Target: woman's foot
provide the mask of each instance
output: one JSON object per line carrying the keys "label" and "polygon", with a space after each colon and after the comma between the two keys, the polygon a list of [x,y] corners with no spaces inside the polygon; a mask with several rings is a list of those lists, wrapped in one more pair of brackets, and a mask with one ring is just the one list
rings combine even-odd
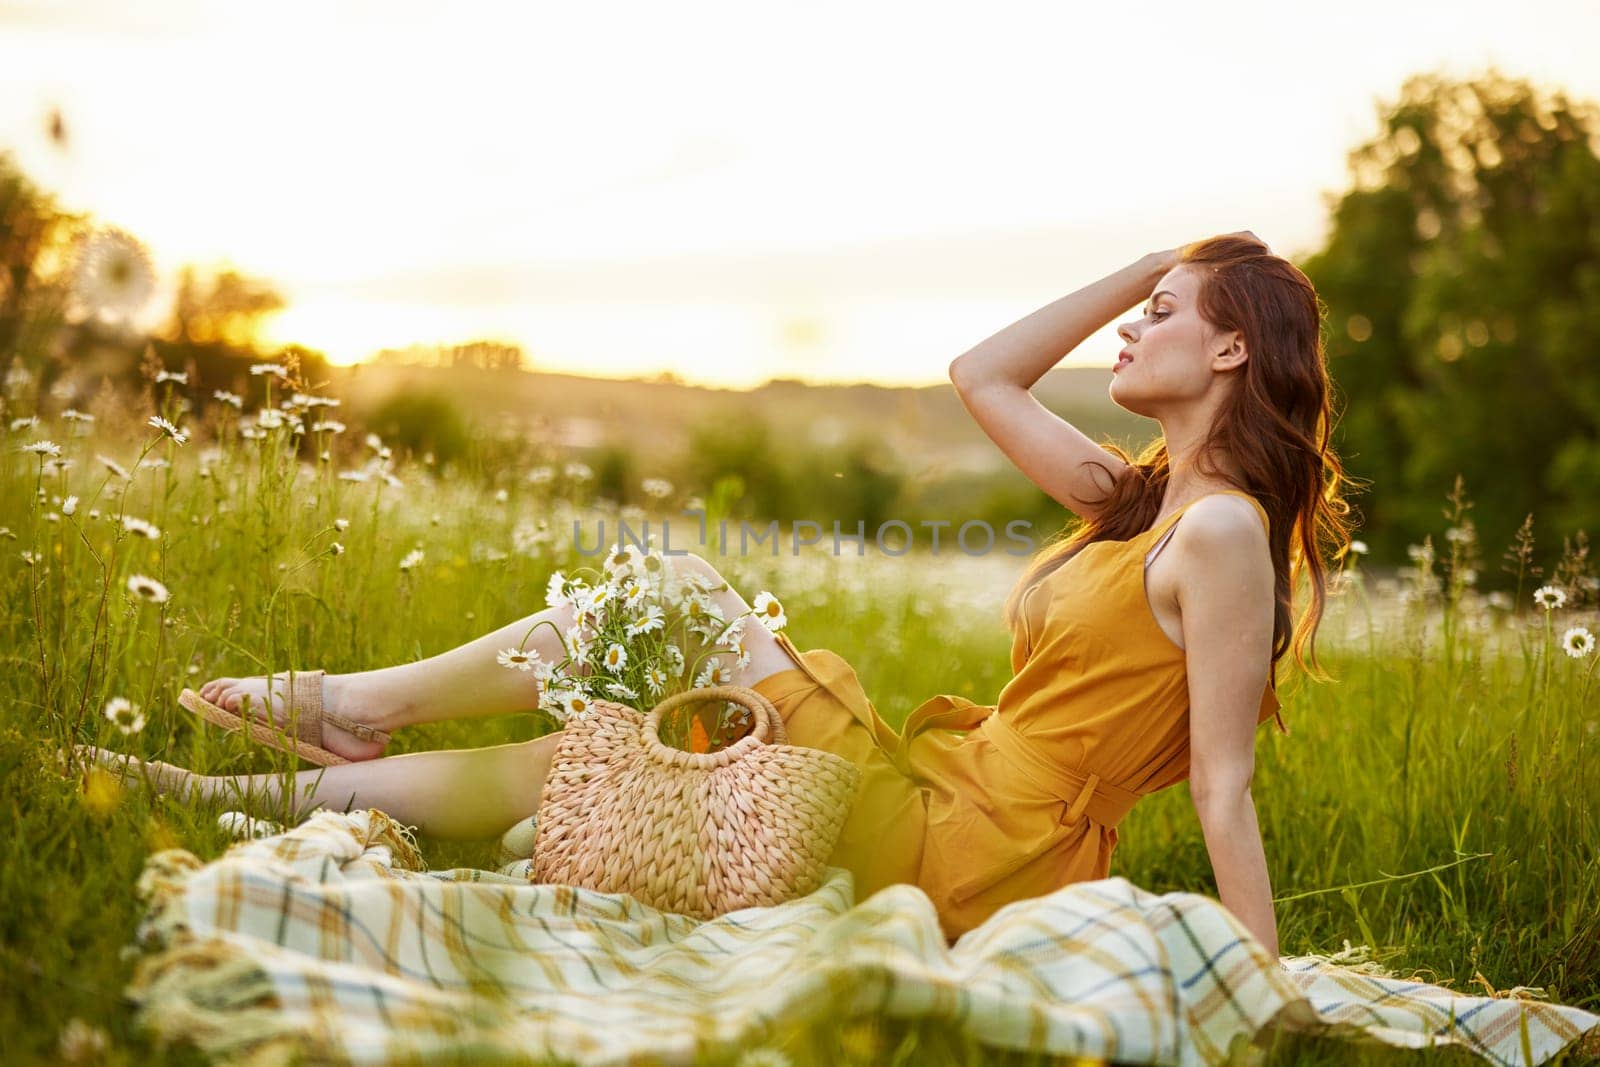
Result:
{"label": "woman's foot", "polygon": [[154,786],[159,792],[187,797],[203,795],[206,777],[172,764],[154,760],[142,760],[138,757],[93,746],[80,744],[73,747],[81,762],[98,764],[125,780],[144,780]]}
{"label": "woman's foot", "polygon": [[[370,709],[385,706],[364,690],[361,675],[323,674],[322,679],[322,704],[324,711],[342,715],[358,723],[391,733],[396,725]],[[264,720],[263,708],[268,706],[266,677],[243,678],[221,677],[207,682],[196,691],[202,698],[243,718]],[[385,741],[361,739],[324,718],[320,746],[350,761],[362,761],[381,756],[386,746]],[[273,674],[273,693],[269,708],[274,725],[287,732],[288,672]],[[249,710],[244,709],[246,696],[249,700]]]}

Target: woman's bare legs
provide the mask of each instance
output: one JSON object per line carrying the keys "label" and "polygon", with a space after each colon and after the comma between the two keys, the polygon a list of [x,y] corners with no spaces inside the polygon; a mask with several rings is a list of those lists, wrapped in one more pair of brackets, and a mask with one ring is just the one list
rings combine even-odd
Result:
{"label": "woman's bare legs", "polygon": [[479,839],[495,837],[535,812],[559,736],[559,732],[525,742],[469,749],[429,751],[296,772],[291,779],[295,802],[284,804],[285,774],[206,776],[167,763],[144,760],[83,745],[79,751],[109,769],[148,780],[158,791],[190,800],[217,800],[262,818],[295,820],[320,808],[337,811],[377,808],[428,836],[444,839]]}
{"label": "woman's bare legs", "polygon": [[[409,754],[380,759],[345,754],[355,762],[294,774],[295,817],[319,808],[338,810],[375,807],[431,836],[446,838],[493,837],[536,812],[560,732],[524,743]],[[556,663],[566,656],[560,637],[574,621],[570,607],[546,609],[428,659],[350,675],[326,676],[325,706],[386,731],[426,721],[498,714],[537,706],[538,686],[531,674],[499,666],[494,653],[524,641],[543,658]],[[93,757],[110,767],[142,767],[158,790],[246,804],[248,813],[271,817],[285,814],[282,774],[206,776],[156,761],[144,763],[97,749]],[[748,687],[776,671],[799,667],[769,632],[759,624],[744,628],[752,660],[732,680]],[[707,561],[694,554],[674,558],[674,567],[696,570],[724,588],[710,594],[728,619],[746,612],[750,606]],[[326,727],[325,744],[336,753],[333,727]],[[336,691],[348,701],[343,708],[333,703]]]}
{"label": "woman's bare legs", "polygon": [[[508,669],[497,663],[496,652],[523,643],[548,662],[558,662],[567,655],[560,636],[576,621],[572,609],[566,606],[539,611],[450,650],[419,661],[361,672],[324,675],[324,708],[386,732],[425,722],[503,714],[537,706],[540,691],[531,673]],[[734,676],[735,683],[748,686],[772,673],[799,666],[760,624],[744,627],[751,662]],[[197,690],[202,697],[237,713],[248,694],[257,715],[266,700],[265,678],[218,678]],[[672,558],[679,573],[692,570],[725,588],[710,594],[729,620],[750,610],[750,605],[707,560],[693,553]],[[330,724],[324,724],[324,747],[358,763],[382,754],[382,742],[363,741]],[[282,706],[287,677],[279,674],[274,681],[274,710]]]}
{"label": "woman's bare legs", "polygon": [[[447,651],[419,661],[348,674],[326,674],[323,679],[323,708],[386,732],[425,722],[502,714],[537,707],[540,689],[531,672],[507,669],[496,661],[498,651],[523,644],[548,662],[560,662],[566,655],[560,636],[576,621],[572,609],[566,606],[539,611]],[[255,716],[266,702],[266,678],[222,678],[207,682],[198,691],[201,697],[239,714],[247,695]],[[382,754],[383,742],[361,740],[325,722],[323,746],[348,760],[363,761]],[[287,675],[274,675],[273,712],[284,705]]]}

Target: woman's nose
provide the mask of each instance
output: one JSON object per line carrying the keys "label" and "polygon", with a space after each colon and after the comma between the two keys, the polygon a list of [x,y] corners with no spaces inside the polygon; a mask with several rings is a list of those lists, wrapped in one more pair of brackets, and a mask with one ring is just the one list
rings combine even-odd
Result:
{"label": "woman's nose", "polygon": [[1124,323],[1117,326],[1117,333],[1120,338],[1126,342],[1131,344],[1135,339],[1133,333],[1128,324]]}

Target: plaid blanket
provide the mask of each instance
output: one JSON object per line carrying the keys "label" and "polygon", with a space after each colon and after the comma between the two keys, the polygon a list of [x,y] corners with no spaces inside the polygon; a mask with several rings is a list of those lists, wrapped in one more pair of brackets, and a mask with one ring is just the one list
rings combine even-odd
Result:
{"label": "plaid blanket", "polygon": [[1392,976],[1354,954],[1271,958],[1218,901],[1193,893],[1152,894],[1119,877],[1069,885],[1045,897],[1016,902],[947,947],[929,898],[913,885],[895,885],[855,904],[849,872],[834,867],[818,891],[782,906],[744,909],[705,923],[648,908],[630,897],[527,882],[525,869],[428,871],[407,831],[378,810],[320,813],[288,832],[236,844],[209,865],[180,849],[152,856],[138,885],[149,906],[139,928],[140,958],[128,990],[142,1025],[216,1054],[368,1064],[403,1059],[564,1057],[582,1064],[703,1062],[773,1041],[790,1026],[860,1014],[943,1019],[990,1046],[1145,1063],[1194,1064],[1224,1062],[1233,1046],[1280,1028],[1411,1047],[1459,1044],[1496,1063],[1538,1063],[1600,1024],[1600,1016],[1571,1007],[1518,998],[1472,996]]}

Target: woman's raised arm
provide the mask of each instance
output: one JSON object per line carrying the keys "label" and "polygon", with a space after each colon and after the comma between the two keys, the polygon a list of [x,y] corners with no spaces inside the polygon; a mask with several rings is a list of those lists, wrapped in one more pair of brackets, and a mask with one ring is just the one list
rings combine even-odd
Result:
{"label": "woman's raised arm", "polygon": [[1116,475],[1125,464],[1066,421],[1044,407],[1030,391],[1044,373],[1115,316],[1148,296],[1156,283],[1176,262],[1176,250],[1152,253],[1018,320],[958,357],[949,366],[950,377],[968,412],[1019,470],[1055,500],[1078,515],[1092,519],[1110,485],[1104,474]]}

